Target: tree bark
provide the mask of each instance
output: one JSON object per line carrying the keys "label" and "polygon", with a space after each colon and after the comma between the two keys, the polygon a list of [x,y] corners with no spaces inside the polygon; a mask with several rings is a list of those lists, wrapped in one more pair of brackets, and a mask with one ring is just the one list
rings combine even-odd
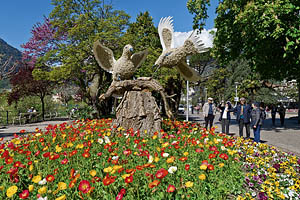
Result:
{"label": "tree bark", "polygon": [[124,95],[122,100],[116,110],[116,118],[113,122],[112,126],[117,128],[121,127],[127,130],[132,128],[135,131],[139,131],[142,137],[152,136],[156,131],[159,135],[161,128],[161,124],[162,120],[160,115],[160,111],[156,103],[155,99],[149,91],[127,91]]}
{"label": "tree bark", "polygon": [[41,96],[40,97],[40,98],[42,106],[42,118],[44,122],[45,111],[45,107],[44,98],[46,96],[43,95]]}

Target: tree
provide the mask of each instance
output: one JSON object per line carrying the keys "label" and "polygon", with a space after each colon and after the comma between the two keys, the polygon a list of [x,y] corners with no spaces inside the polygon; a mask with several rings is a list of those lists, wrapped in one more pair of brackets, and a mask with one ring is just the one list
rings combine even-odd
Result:
{"label": "tree", "polygon": [[[45,70],[41,68],[36,69],[34,73],[36,77],[42,77],[48,80],[63,81],[68,80],[79,86],[85,102],[94,107],[98,112],[98,118],[100,114],[108,114],[111,110],[111,101],[99,104],[98,99],[99,95],[107,89],[111,82],[111,74],[103,70],[97,63],[93,55],[92,49],[93,43],[97,40],[114,51],[115,55],[119,56],[123,48],[120,38],[124,34],[124,30],[127,26],[129,17],[124,11],[113,10],[111,5],[99,0],[52,0],[54,8],[50,14],[51,23],[57,31],[56,36],[62,35],[65,36],[64,40],[57,44],[57,48],[49,52],[42,58],[41,62],[48,62],[49,59],[54,58],[60,61],[59,66],[50,66]],[[95,91],[91,90],[90,85],[98,89]]]}
{"label": "tree", "polygon": [[40,98],[42,106],[42,117],[44,121],[45,109],[45,99],[46,95],[50,95],[52,91],[53,87],[52,88],[53,84],[46,80],[35,80],[32,75],[32,69],[33,68],[25,66],[21,68],[19,72],[11,77],[10,82],[13,87],[11,92],[9,93],[8,100],[9,105],[14,102],[18,102],[22,97],[31,96],[37,96]]}
{"label": "tree", "polygon": [[[263,78],[273,78],[277,80],[289,79],[296,79],[298,83],[298,87],[299,105],[300,103],[300,61],[299,57],[300,53],[299,43],[300,37],[300,16],[299,12],[300,8],[300,2],[296,0],[285,1],[281,0],[245,1],[239,0],[235,1],[227,0],[222,0],[219,4],[216,10],[217,16],[215,20],[215,27],[217,31],[215,36],[213,52],[215,57],[221,64],[225,64],[237,58],[244,58],[249,61],[252,69],[260,73]],[[207,7],[211,2],[208,0],[188,0],[188,10],[195,15],[194,20],[194,28],[203,28],[205,20],[208,18],[207,11]],[[298,118],[300,124],[300,108]]]}

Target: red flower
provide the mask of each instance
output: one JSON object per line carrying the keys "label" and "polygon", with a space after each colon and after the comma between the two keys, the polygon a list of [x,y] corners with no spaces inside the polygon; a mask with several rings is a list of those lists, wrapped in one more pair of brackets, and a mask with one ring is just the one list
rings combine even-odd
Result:
{"label": "red flower", "polygon": [[190,165],[188,164],[185,165],[185,170],[189,171],[188,170],[190,169]]}
{"label": "red flower", "polygon": [[123,187],[118,194],[116,198],[116,200],[122,200],[124,195],[125,195],[126,191]]}
{"label": "red flower", "polygon": [[88,152],[86,152],[82,154],[83,157],[88,158],[90,157],[90,153]]}
{"label": "red flower", "polygon": [[225,153],[223,153],[219,155],[219,157],[225,160],[229,159],[228,158],[228,155]]}
{"label": "red flower", "polygon": [[182,157],[178,159],[181,161],[185,161],[189,158],[186,157]]}
{"label": "red flower", "polygon": [[47,152],[43,154],[44,159],[45,158],[50,156],[50,152]]}
{"label": "red flower", "polygon": [[61,163],[62,164],[67,164],[68,162],[68,158],[67,160],[66,158],[62,160]]}
{"label": "red flower", "polygon": [[163,168],[162,168],[160,169],[159,169],[155,175],[158,179],[161,179],[165,177],[168,173],[168,171]]}
{"label": "red flower", "polygon": [[114,181],[115,183],[115,178],[117,177],[114,177],[110,176],[112,177],[106,176],[102,181],[105,186],[112,184]]}
{"label": "red flower", "polygon": [[160,183],[160,181],[158,180],[154,180],[153,182],[149,183],[148,187],[151,189],[159,185]]}
{"label": "red flower", "polygon": [[23,190],[22,193],[19,194],[19,197],[22,199],[27,199],[29,195],[29,191],[27,190]]}
{"label": "red flower", "polygon": [[127,183],[127,184],[132,182],[133,180],[133,176],[132,175],[130,176],[125,178],[125,183]]}
{"label": "red flower", "polygon": [[211,151],[216,151],[217,149],[217,147],[215,146],[210,146],[209,149]]}
{"label": "red flower", "polygon": [[79,184],[78,188],[79,190],[80,191],[84,193],[88,193],[90,191],[91,187],[90,182],[86,180],[82,180]]}
{"label": "red flower", "polygon": [[169,184],[168,189],[167,187],[167,192],[169,192],[170,193],[175,191],[176,189],[174,185]]}
{"label": "red flower", "polygon": [[54,181],[55,177],[52,175],[48,175],[46,178],[47,183],[48,182],[50,182]]}
{"label": "red flower", "polygon": [[20,161],[16,161],[13,166],[17,168],[18,167],[20,167],[21,163]]}
{"label": "red flower", "polygon": [[208,169],[212,171],[213,169],[214,171],[214,166],[210,164],[207,166]]}
{"label": "red flower", "polygon": [[215,158],[217,156],[214,154],[209,154],[209,159]]}
{"label": "red flower", "polygon": [[208,161],[207,160],[203,160],[202,163],[204,165],[208,165]]}
{"label": "red flower", "polygon": [[14,159],[11,157],[7,157],[5,160],[6,165],[7,164],[11,164],[12,163]]}

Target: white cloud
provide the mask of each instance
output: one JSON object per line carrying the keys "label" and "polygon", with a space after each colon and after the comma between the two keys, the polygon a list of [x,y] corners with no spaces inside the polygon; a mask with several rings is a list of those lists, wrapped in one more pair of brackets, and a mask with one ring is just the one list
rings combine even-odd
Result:
{"label": "white cloud", "polygon": [[[213,38],[214,36],[209,32],[213,31],[216,32],[216,29],[212,29],[208,30],[205,29],[201,31],[200,37],[202,41],[203,42],[205,47],[212,47],[213,45]],[[174,46],[175,48],[183,45],[184,41],[191,35],[193,31],[188,31],[190,32],[174,32]]]}

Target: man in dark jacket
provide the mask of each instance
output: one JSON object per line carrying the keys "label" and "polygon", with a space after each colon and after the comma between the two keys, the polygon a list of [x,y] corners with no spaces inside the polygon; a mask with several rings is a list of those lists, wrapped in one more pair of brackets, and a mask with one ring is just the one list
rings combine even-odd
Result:
{"label": "man in dark jacket", "polygon": [[246,99],[245,98],[241,98],[240,100],[240,104],[236,106],[233,110],[236,114],[236,118],[239,125],[239,136],[242,137],[243,135],[243,128],[245,125],[246,131],[246,138],[250,138],[250,121],[251,111],[251,107],[250,105],[246,103]]}
{"label": "man in dark jacket", "polygon": [[260,143],[260,133],[261,127],[263,124],[263,117],[262,113],[266,111],[262,110],[259,106],[259,103],[255,102],[257,103],[253,103],[252,106],[253,108],[251,114],[251,125],[253,129],[254,137],[254,141],[258,143],[259,141]]}

